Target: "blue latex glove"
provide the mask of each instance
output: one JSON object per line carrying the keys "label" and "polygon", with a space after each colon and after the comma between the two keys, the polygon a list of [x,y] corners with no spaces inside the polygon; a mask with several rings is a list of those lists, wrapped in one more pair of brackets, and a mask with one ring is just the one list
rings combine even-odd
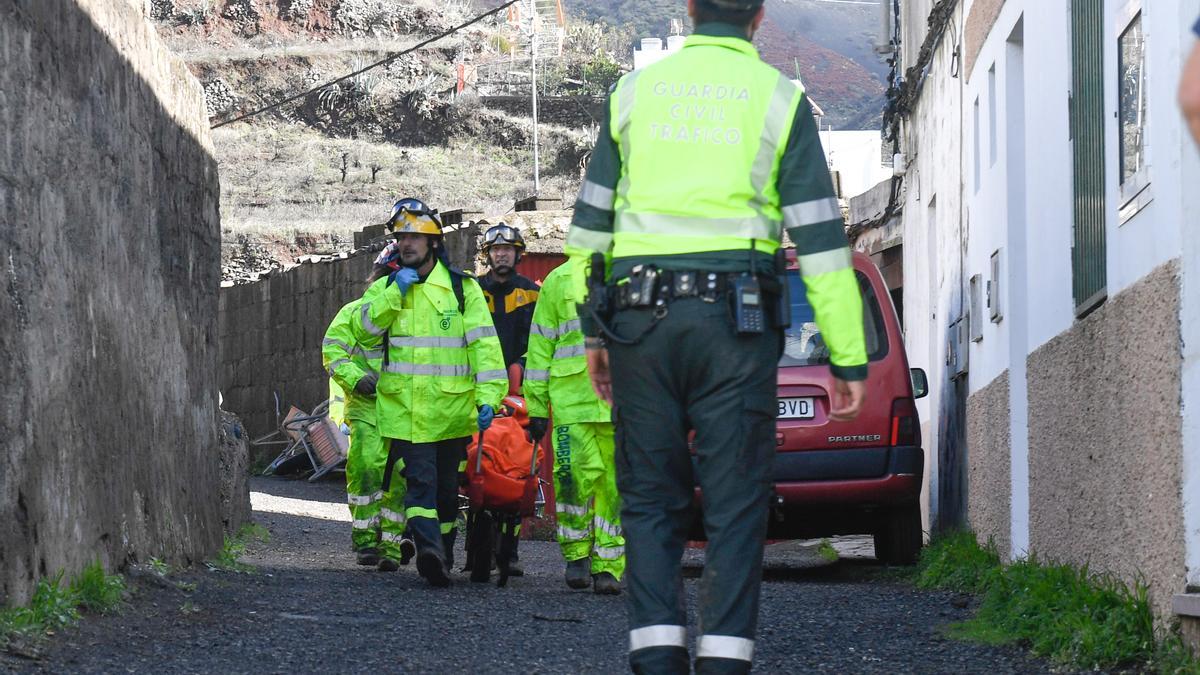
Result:
{"label": "blue latex glove", "polygon": [[495,416],[494,409],[489,405],[485,404],[480,407],[477,420],[477,424],[480,431],[484,431],[490,427]]}
{"label": "blue latex glove", "polygon": [[398,287],[402,295],[406,294],[408,289],[419,280],[419,275],[417,271],[411,268],[406,267],[395,271],[390,274],[388,278],[388,285],[395,283]]}

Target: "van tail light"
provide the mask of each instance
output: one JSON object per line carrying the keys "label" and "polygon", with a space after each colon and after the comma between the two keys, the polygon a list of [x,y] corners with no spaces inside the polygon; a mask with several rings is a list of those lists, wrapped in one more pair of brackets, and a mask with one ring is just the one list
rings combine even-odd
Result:
{"label": "van tail light", "polygon": [[903,398],[894,400],[892,411],[890,445],[895,446],[910,446],[919,445],[920,427],[917,412],[914,401],[910,398]]}

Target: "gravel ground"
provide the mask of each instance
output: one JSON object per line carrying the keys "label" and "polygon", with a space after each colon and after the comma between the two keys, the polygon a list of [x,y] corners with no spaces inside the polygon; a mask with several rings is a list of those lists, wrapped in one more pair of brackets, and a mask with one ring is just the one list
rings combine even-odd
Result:
{"label": "gravel ground", "polygon": [[[336,482],[314,483],[254,478],[254,520],[271,531],[269,542],[252,544],[242,560],[258,568],[254,574],[194,570],[173,575],[169,582],[144,573],[131,579],[137,593],[120,615],[94,617],[54,637],[47,657],[33,661],[0,654],[0,671],[69,673],[150,672],[288,673],[331,672],[613,673],[625,671],[626,625],[622,599],[569,590],[561,580],[562,563],[554,543],[522,541],[521,555],[527,576],[511,580],[508,589],[471,583],[460,573],[449,590],[430,589],[410,566],[390,575],[355,566],[348,550],[348,524],[343,491]],[[769,550],[756,660],[756,672],[951,673],[1048,673],[1050,666],[1015,649],[971,645],[942,638],[940,628],[971,616],[969,597],[918,590],[904,583],[883,581],[869,551],[869,540],[851,538],[834,542],[843,559],[832,564],[820,560],[812,543],[779,545]],[[697,552],[688,557],[687,593],[695,606]]]}

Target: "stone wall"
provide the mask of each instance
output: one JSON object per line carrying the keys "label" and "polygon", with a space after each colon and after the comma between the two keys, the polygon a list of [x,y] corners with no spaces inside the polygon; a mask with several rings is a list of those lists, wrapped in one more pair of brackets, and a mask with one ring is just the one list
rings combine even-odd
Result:
{"label": "stone wall", "polygon": [[216,359],[216,313],[219,278],[219,189],[200,85],[160,43],[139,0],[13,0],[0,4],[0,269],[0,354],[4,355],[5,386],[0,387],[0,604],[26,602],[37,578],[63,571],[69,577],[97,558],[110,570],[130,561],[158,557],[179,565],[201,560],[219,550],[223,537],[218,450]]}
{"label": "stone wall", "polygon": [[1078,564],[1133,580],[1141,573],[1150,587],[1153,604],[1160,615],[1168,615],[1172,595],[1184,589],[1184,542],[1181,497],[1182,426],[1180,399],[1181,344],[1179,271],[1176,262],[1159,268],[1035,352],[1028,358],[1030,474],[1030,533],[1032,549],[1045,558]]}
{"label": "stone wall", "polygon": [[[363,294],[376,252],[364,251],[349,257],[299,265],[255,283],[221,288],[219,305],[220,385],[224,408],[238,414],[252,440],[276,430],[276,395],[281,415],[286,415],[290,405],[309,412],[329,396],[328,377],[321,365],[321,345],[327,326],[342,306]],[[478,228],[472,226],[446,236],[450,259],[461,269],[474,269]],[[257,453],[256,460],[279,450],[268,448]]]}
{"label": "stone wall", "polygon": [[276,394],[281,416],[293,405],[307,412],[328,397],[328,378],[322,369],[320,349],[326,328],[341,307],[363,293],[375,253],[326,262],[303,264],[255,283],[222,288],[219,301],[220,386],[224,408],[238,414],[252,440],[276,429]]}
{"label": "stone wall", "polygon": [[994,542],[1002,558],[1007,558],[1011,548],[1011,460],[1010,395],[1009,372],[1005,373],[968,398],[967,407],[968,486],[967,495],[969,524],[981,543]]}

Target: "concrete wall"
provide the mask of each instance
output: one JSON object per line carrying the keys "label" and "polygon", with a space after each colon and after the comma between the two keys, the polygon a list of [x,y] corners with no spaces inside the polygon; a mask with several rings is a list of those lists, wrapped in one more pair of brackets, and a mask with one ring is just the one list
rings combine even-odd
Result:
{"label": "concrete wall", "polygon": [[970,396],[967,405],[968,472],[968,522],[981,544],[992,540],[1003,557],[1011,549],[1010,509],[1011,482],[1010,395],[1009,374],[1005,373],[990,384]]}
{"label": "concrete wall", "polygon": [[[299,265],[258,282],[221,288],[219,301],[220,387],[224,402],[223,407],[239,416],[252,439],[276,430],[276,393],[281,417],[293,405],[307,412],[329,397],[328,376],[322,368],[320,349],[326,329],[340,307],[363,294],[376,252],[363,252],[348,258]],[[479,228],[472,226],[446,236],[450,259],[461,269],[474,269]]]}
{"label": "concrete wall", "polygon": [[97,558],[109,568],[155,556],[177,564],[198,561],[219,549],[222,539],[217,423],[216,316],[219,257],[218,183],[200,87],[181,61],[169,54],[142,15],[142,3],[108,0],[17,0],[0,4],[0,250],[4,292],[0,294],[0,348],[7,377],[0,391],[0,603],[26,601],[37,578],[64,570],[68,577]]}
{"label": "concrete wall", "polygon": [[1170,606],[1171,594],[1182,590],[1184,582],[1184,536],[1182,528],[1180,378],[1179,265],[1172,263],[1159,268],[1077,324],[1030,355],[1028,365],[1030,416],[1030,532],[1032,549],[1045,558],[1089,565],[1094,571],[1109,571],[1131,581],[1141,572],[1151,586],[1153,603],[1161,614]]}

